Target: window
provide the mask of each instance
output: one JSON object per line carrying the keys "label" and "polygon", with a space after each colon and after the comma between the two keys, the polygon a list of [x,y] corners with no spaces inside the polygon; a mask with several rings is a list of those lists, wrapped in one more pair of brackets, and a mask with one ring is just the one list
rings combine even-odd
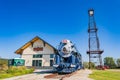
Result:
{"label": "window", "polygon": [[50,58],[54,58],[54,54],[50,54]]}
{"label": "window", "polygon": [[33,55],[33,58],[35,58],[35,55]]}
{"label": "window", "polygon": [[42,60],[33,60],[32,62],[32,66],[37,67],[41,67],[42,65]]}
{"label": "window", "polygon": [[39,58],[42,58],[42,55],[39,55]]}
{"label": "window", "polygon": [[35,60],[32,61],[32,66],[35,66]]}
{"label": "window", "polygon": [[50,66],[53,66],[53,60],[50,60]]}
{"label": "window", "polygon": [[38,65],[41,66],[42,66],[42,60],[38,60]]}
{"label": "window", "polygon": [[42,58],[42,54],[35,54],[34,53],[33,58]]}
{"label": "window", "polygon": [[38,66],[38,60],[34,60],[36,61],[36,66]]}

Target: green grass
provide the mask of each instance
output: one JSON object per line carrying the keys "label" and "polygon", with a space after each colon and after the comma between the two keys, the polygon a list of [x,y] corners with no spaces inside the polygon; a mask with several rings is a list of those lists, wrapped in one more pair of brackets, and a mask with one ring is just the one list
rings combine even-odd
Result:
{"label": "green grass", "polygon": [[0,79],[9,78],[10,77],[22,75],[31,73],[35,70],[33,69],[28,69],[25,67],[24,66],[18,67],[12,66],[14,67],[11,67],[4,71],[5,70],[0,71]]}
{"label": "green grass", "polygon": [[120,70],[93,70],[93,73],[89,75],[89,77],[95,80],[120,80]]}

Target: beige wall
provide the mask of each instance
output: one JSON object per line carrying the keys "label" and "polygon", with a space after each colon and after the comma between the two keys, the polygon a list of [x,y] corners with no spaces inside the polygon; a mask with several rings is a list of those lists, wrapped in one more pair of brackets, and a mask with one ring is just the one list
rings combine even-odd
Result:
{"label": "beige wall", "polygon": [[[31,44],[28,48],[24,49],[24,50],[21,57],[24,59],[25,59],[25,66],[32,66],[32,60],[42,60],[42,66],[50,66],[50,54],[53,54],[54,53],[54,49],[50,46],[47,44],[46,43],[44,48],[43,41],[39,40],[38,39],[35,43],[34,41],[33,48]],[[43,54],[43,58],[33,58],[33,54]],[[33,51],[34,46],[35,47],[43,47],[43,51]],[[45,54],[45,55],[44,56],[44,54]]]}
{"label": "beige wall", "polygon": [[25,59],[25,66],[32,66],[32,59],[33,55],[30,55],[22,54],[22,58]]}

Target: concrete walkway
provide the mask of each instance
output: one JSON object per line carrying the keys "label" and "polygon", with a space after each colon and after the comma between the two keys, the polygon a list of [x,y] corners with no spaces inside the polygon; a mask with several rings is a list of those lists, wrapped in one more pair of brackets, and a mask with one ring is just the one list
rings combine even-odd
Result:
{"label": "concrete walkway", "polygon": [[81,70],[77,71],[77,73],[76,74],[71,76],[67,78],[67,77],[63,79],[66,80],[94,80],[89,78],[88,77],[90,73],[91,75],[92,71],[91,70],[85,69],[86,70]]}

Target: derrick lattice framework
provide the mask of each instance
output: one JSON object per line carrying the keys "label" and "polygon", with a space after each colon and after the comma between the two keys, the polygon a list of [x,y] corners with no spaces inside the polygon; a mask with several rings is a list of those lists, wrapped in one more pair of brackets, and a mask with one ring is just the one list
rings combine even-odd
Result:
{"label": "derrick lattice framework", "polygon": [[89,36],[88,43],[89,51],[88,49],[87,53],[89,56],[89,70],[91,68],[91,64],[94,63],[95,63],[96,67],[98,65],[102,66],[102,59],[101,55],[103,52],[103,50],[100,50],[99,38],[98,37],[97,33],[98,29],[97,29],[95,20],[94,19],[94,10],[93,9],[89,9],[88,11],[89,19],[88,28],[88,32]]}

